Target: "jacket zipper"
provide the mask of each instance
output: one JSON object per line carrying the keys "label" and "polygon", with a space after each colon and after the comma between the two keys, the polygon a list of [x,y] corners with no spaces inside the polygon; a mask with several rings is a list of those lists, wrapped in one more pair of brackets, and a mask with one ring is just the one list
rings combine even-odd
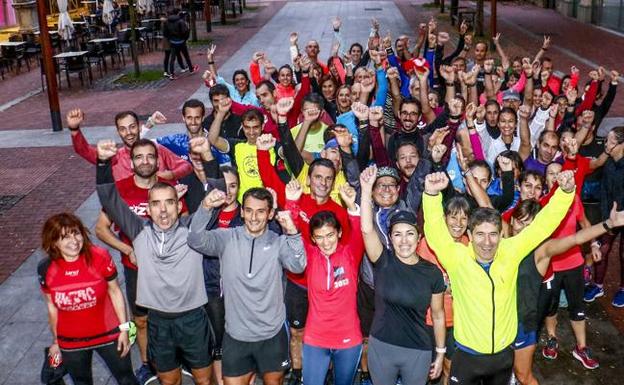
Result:
{"label": "jacket zipper", "polygon": [[250,276],[252,272],[253,261],[254,251],[255,242],[255,238],[253,239],[252,239],[251,256],[250,254],[249,268],[248,275]]}
{"label": "jacket zipper", "polygon": [[490,274],[487,270],[487,275],[492,287],[491,295],[492,307],[492,344],[491,354],[494,354],[495,350],[495,307],[496,309],[495,302],[495,286]]}
{"label": "jacket zipper", "polygon": [[160,246],[160,253],[162,256],[164,247],[165,239],[164,232],[161,232],[161,237],[162,235]]}
{"label": "jacket zipper", "polygon": [[325,259],[326,259],[327,273],[327,288],[328,292],[330,290],[331,272],[331,264],[329,259],[330,258],[324,255]]}

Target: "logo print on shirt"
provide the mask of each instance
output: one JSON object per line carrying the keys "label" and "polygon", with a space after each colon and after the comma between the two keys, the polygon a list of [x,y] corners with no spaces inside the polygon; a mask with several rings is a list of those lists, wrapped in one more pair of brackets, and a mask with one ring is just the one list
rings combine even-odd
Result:
{"label": "logo print on shirt", "polygon": [[95,295],[95,290],[91,287],[86,287],[88,288],[65,292],[55,292],[54,301],[58,308],[68,311],[78,311],[96,306],[97,298]]}
{"label": "logo print on shirt", "polygon": [[66,271],[65,272],[65,276],[67,276],[74,277],[78,275],[80,270],[74,270],[68,271],[70,270]]}
{"label": "logo print on shirt", "polygon": [[336,267],[335,266],[333,270],[334,278],[334,288],[337,289],[341,287],[347,286],[349,283],[349,279],[345,277],[344,278],[345,272],[345,271],[344,267],[340,266]]}

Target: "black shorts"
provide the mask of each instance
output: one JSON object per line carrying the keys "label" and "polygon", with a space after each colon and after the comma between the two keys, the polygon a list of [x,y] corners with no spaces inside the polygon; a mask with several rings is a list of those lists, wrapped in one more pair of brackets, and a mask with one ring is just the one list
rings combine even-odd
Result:
{"label": "black shorts", "polygon": [[374,301],[375,294],[374,289],[360,279],[358,283],[357,292],[357,309],[360,322],[360,327],[364,338],[369,336],[373,320],[375,308]]}
{"label": "black shorts", "polygon": [[214,352],[213,356],[214,360],[222,360],[222,343],[225,332],[225,316],[224,299],[221,295],[217,297],[209,297],[209,300],[205,307],[207,313],[214,332]]}
{"label": "black shorts", "polygon": [[256,372],[260,374],[271,372],[282,372],[290,369],[289,348],[289,341],[286,327],[282,327],[276,335],[266,340],[251,342],[247,342],[236,340],[226,333],[223,339],[223,350],[222,369],[224,377],[238,377],[252,372]]}
{"label": "black shorts", "polygon": [[147,316],[148,309],[144,307],[136,305],[137,287],[137,282],[138,274],[137,270],[131,269],[125,266],[124,265],[125,286],[126,294],[131,312],[133,316],[138,317],[142,317]]}
{"label": "black shorts", "polygon": [[305,327],[308,310],[308,294],[306,289],[288,280],[287,279],[285,294],[285,300],[286,314],[289,326],[295,329],[301,329]]}
{"label": "black shorts", "polygon": [[554,273],[554,277],[552,281],[552,298],[550,301],[550,308],[548,312],[548,316],[553,316],[557,313],[558,309],[560,295],[561,289],[565,290],[568,306],[569,318],[573,321],[583,321],[585,318],[585,304],[583,299],[584,291],[583,265],[571,269]]}
{"label": "black shorts", "polygon": [[148,352],[149,358],[158,372],[166,372],[179,368],[183,362],[192,369],[198,369],[207,367],[212,364],[212,347],[213,343],[211,339],[212,333],[209,319],[203,306],[183,313],[171,314],[150,310],[148,317]]}

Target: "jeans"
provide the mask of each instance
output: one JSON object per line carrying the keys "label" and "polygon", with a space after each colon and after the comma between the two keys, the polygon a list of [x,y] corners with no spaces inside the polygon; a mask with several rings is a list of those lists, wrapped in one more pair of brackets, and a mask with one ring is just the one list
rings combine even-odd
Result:
{"label": "jeans", "polygon": [[185,68],[184,65],[180,51],[178,51],[176,56],[174,57],[171,56],[171,49],[167,49],[165,50],[164,63],[164,72],[165,72],[169,73],[170,61],[175,64],[175,60],[177,59],[179,67],[182,69]]}
{"label": "jeans", "polygon": [[174,74],[174,69],[175,63],[174,58],[181,53],[184,57],[187,63],[187,68],[192,71],[192,65],[186,42],[179,43],[175,43],[171,42],[170,44],[171,50],[171,57],[169,71],[170,74]]}
{"label": "jeans", "polygon": [[303,348],[303,380],[306,385],[323,385],[329,367],[330,359],[333,363],[334,378],[333,385],[351,385],[354,379],[362,352],[362,344],[350,348],[342,349],[330,349],[313,346],[304,343]]}
{"label": "jeans", "polygon": [[91,349],[72,351],[62,351],[62,356],[63,364],[69,373],[75,385],[93,385],[92,370],[92,357],[95,350],[102,359],[119,385],[139,385],[134,375],[129,352],[123,359],[117,350],[117,341],[112,343]]}

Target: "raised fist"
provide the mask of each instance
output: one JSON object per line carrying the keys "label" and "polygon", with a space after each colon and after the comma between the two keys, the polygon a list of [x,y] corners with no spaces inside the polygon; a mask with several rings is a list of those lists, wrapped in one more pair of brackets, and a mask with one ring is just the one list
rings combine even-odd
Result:
{"label": "raised fist", "polygon": [[425,179],[425,192],[430,195],[436,195],[447,187],[449,182],[448,176],[443,172],[432,173],[427,175]]}
{"label": "raised fist", "polygon": [[274,147],[276,143],[276,139],[273,135],[269,133],[266,133],[259,136],[256,141],[256,146],[257,150],[262,150],[267,151]]}
{"label": "raised fist", "polygon": [[77,130],[82,123],[84,119],[84,114],[82,110],[80,109],[72,109],[67,113],[66,118],[67,124],[69,129],[72,130]]}
{"label": "raised fist", "polygon": [[293,179],[286,185],[285,190],[285,194],[286,200],[294,201],[298,201],[303,193],[303,189],[300,183],[295,179]]}
{"label": "raised fist", "polygon": [[561,189],[565,192],[569,193],[573,191],[575,187],[574,172],[570,170],[566,170],[559,173],[557,177],[557,181]]}
{"label": "raised fist", "polygon": [[208,193],[204,198],[202,202],[202,206],[208,209],[221,207],[225,203],[226,199],[226,193],[220,190],[215,188]]}
{"label": "raised fist", "polygon": [[285,97],[278,100],[277,105],[277,109],[278,115],[284,116],[288,115],[294,104],[294,98],[290,97]]}
{"label": "raised fist", "polygon": [[98,159],[105,161],[110,159],[117,154],[117,147],[113,140],[107,139],[103,139],[105,140],[100,140],[97,144],[97,151]]}

